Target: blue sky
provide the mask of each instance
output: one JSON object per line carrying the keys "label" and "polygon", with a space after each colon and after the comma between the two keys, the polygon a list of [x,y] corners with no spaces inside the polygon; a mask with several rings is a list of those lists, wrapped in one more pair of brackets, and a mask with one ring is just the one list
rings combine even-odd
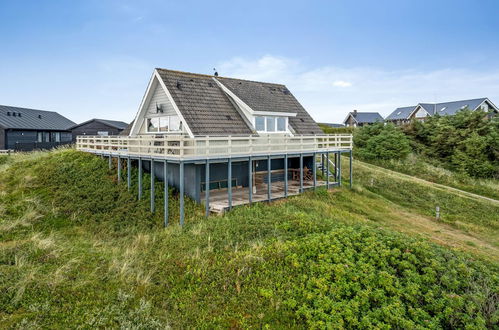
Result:
{"label": "blue sky", "polygon": [[154,66],[210,74],[215,66],[221,75],[284,83],[318,121],[341,122],[349,110],[378,111],[385,116],[396,107],[428,102],[488,96],[495,104],[499,102],[499,2],[492,0],[388,1],[107,1],[103,0],[71,1],[0,1],[0,104],[21,106],[58,111],[74,121],[79,122],[95,117],[130,121],[136,112]]}

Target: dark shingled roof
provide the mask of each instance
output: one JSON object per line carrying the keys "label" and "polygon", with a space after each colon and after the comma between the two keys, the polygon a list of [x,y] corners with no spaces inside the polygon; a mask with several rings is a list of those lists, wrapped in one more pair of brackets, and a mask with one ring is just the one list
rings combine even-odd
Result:
{"label": "dark shingled roof", "polygon": [[359,112],[353,113],[355,112],[350,112],[349,115],[352,115],[358,123],[369,123],[382,122],[384,121],[382,116],[377,112]]}
{"label": "dark shingled roof", "polygon": [[175,71],[163,69],[157,69],[157,70],[188,125],[194,135],[237,135],[242,134],[247,135],[253,133],[227,96],[212,78],[212,76]]}
{"label": "dark shingled roof", "polygon": [[131,130],[133,126],[135,120],[131,120],[133,121],[129,124],[127,126],[119,135],[127,136],[130,135]]}
{"label": "dark shingled roof", "polygon": [[[157,68],[157,70],[194,135],[207,135],[218,134],[223,135],[254,134],[253,128],[249,126],[245,117],[241,114],[227,94],[220,88],[210,75],[195,74]],[[275,84],[221,77],[214,77],[255,111],[263,111],[296,113],[297,117],[289,117],[289,123],[297,134],[319,134],[323,133],[316,123],[294,97],[284,85]]]}
{"label": "dark shingled roof", "polygon": [[[41,130],[69,130],[75,123],[59,114],[57,112],[32,109],[0,105],[0,126],[1,126],[7,129],[18,129]],[[10,112],[10,116],[6,115]]]}
{"label": "dark shingled roof", "polygon": [[93,121],[97,121],[114,128],[123,130],[128,127],[129,124],[121,121],[108,120],[104,119],[100,119],[94,118],[79,124],[74,125],[74,126],[70,128],[73,129],[80,126],[88,123]]}
{"label": "dark shingled roof", "polygon": [[407,119],[412,112],[413,112],[416,107],[417,106],[410,106],[408,107],[400,107],[394,110],[386,119],[387,120],[400,120]]}
{"label": "dark shingled roof", "polygon": [[308,113],[290,92],[285,85],[279,84],[259,82],[230,78],[222,77],[216,77],[219,81],[253,110],[258,111],[283,112],[290,113],[297,113],[296,117],[289,117],[289,123],[297,134],[322,134],[323,132],[317,124]]}

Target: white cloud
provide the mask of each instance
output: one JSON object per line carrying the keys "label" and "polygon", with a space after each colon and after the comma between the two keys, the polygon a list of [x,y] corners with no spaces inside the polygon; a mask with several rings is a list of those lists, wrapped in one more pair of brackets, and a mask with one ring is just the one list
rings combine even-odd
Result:
{"label": "white cloud", "polygon": [[356,109],[360,111],[378,111],[385,117],[396,108],[402,106],[414,105],[420,102],[439,102],[471,98],[488,97],[494,102],[499,103],[499,70],[476,70],[456,68],[445,68],[431,71],[415,70],[401,70],[393,71],[367,67],[347,68],[333,66],[307,67],[294,59],[267,55],[256,59],[235,58],[217,65],[218,72],[223,76],[282,83],[287,85],[296,97],[312,115],[316,120],[326,122],[341,122],[349,111]]}

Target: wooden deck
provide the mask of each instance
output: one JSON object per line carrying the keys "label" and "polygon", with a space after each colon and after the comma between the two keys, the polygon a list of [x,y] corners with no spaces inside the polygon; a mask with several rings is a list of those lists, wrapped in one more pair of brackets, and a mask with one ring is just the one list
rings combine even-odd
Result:
{"label": "wooden deck", "polygon": [[[229,206],[228,199],[228,193],[227,189],[222,189],[218,190],[210,190],[209,198],[210,200],[210,211],[216,213],[222,213],[227,210]],[[232,187],[232,207],[249,204],[249,194],[248,187],[242,187]],[[266,183],[258,183],[253,193],[252,201],[257,202],[268,201],[268,187]],[[272,182],[271,187],[271,200],[285,198],[284,185],[284,181],[279,181],[277,182]],[[299,181],[293,180],[288,180],[288,196],[299,195]],[[303,181],[303,189],[309,189],[313,188],[313,181]],[[326,185],[326,181],[321,181],[317,180],[317,187],[324,186]],[[206,198],[205,191],[202,194],[202,201],[204,202]],[[336,182],[330,182],[331,186],[336,184]]]}

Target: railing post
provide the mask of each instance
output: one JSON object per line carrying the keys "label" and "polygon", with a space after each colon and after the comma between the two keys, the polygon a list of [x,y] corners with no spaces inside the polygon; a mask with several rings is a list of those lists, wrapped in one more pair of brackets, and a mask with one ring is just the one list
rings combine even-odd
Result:
{"label": "railing post", "polygon": [[268,196],[268,200],[270,203],[272,195],[271,194],[271,156],[269,155],[267,160],[268,172],[267,170],[268,184],[267,188]]}
{"label": "railing post", "polygon": [[210,208],[209,204],[210,200],[210,163],[209,159],[206,160],[205,177],[205,211],[206,217],[208,217],[210,213]]}
{"label": "railing post", "polygon": [[138,159],[138,199],[141,200],[142,196],[142,160],[140,156]]}
{"label": "railing post", "polygon": [[129,191],[131,187],[131,160],[130,156],[128,156],[127,161],[127,187]]}
{"label": "railing post", "polygon": [[184,212],[185,214],[184,205],[184,162],[180,160],[179,170],[180,178],[180,192],[179,190],[180,196],[179,195],[180,202],[180,225],[183,226],[184,224]]}
{"label": "railing post", "polygon": [[288,196],[288,155],[286,152],[284,160],[284,182],[285,188],[284,195],[286,199]]}
{"label": "railing post", "polygon": [[350,190],[352,187],[352,181],[353,177],[352,173],[353,165],[353,160],[352,151],[350,148],[349,161],[349,173],[350,177],[349,184]]}
{"label": "railing post", "polygon": [[300,159],[299,157],[300,167],[300,193],[303,193],[303,161],[303,153],[300,153]]}
{"label": "railing post", "polygon": [[328,165],[330,164],[329,159],[329,150],[328,152],[327,150],[326,155],[326,186],[328,190],[330,186],[329,183],[330,166]]}
{"label": "railing post", "polygon": [[228,168],[227,170],[227,174],[228,182],[227,180],[228,198],[228,207],[230,211],[232,208],[232,160],[233,159],[229,158],[227,164]]}
{"label": "railing post", "polygon": [[150,196],[150,204],[151,212],[154,213],[155,211],[155,170],[154,172],[155,167],[155,163],[154,159],[151,159],[150,164],[150,169],[151,179],[150,186],[151,184],[150,191],[151,189]]}
{"label": "railing post", "polygon": [[117,162],[117,175],[118,177],[117,179],[118,185],[121,181],[121,157],[118,153]]}
{"label": "railing post", "polygon": [[169,199],[168,178],[168,163],[165,159],[164,162],[163,172],[164,188],[164,227],[168,226],[169,214],[169,209],[168,211],[169,205]]}
{"label": "railing post", "polygon": [[253,173],[253,163],[252,158],[253,157],[249,156],[248,161],[248,178],[249,202],[250,206],[252,203],[253,185],[253,177],[252,179]]}
{"label": "railing post", "polygon": [[110,169],[112,169],[112,156],[110,153],[109,158],[109,162],[108,160],[109,168]]}
{"label": "railing post", "polygon": [[316,152],[314,152],[313,157],[313,186],[315,192],[317,184],[316,171]]}

